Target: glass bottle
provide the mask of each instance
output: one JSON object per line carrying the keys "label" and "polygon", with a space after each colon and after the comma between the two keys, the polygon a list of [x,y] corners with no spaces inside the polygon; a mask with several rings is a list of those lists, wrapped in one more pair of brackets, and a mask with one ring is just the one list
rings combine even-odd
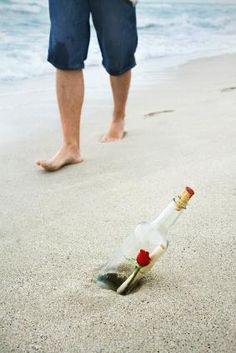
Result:
{"label": "glass bottle", "polygon": [[[107,263],[102,269],[97,277],[97,283],[100,287],[117,291],[120,294],[126,294],[132,290],[140,279],[150,270],[166,250],[168,246],[167,234],[169,230],[175,223],[186,208],[186,206],[190,198],[194,195],[194,191],[190,188],[186,187],[182,194],[174,198],[162,212],[154,221],[141,223],[137,226],[133,234],[126,238],[121,247],[118,251],[115,251]],[[150,254],[150,262],[148,265],[141,267],[137,263],[137,256],[141,249]]]}

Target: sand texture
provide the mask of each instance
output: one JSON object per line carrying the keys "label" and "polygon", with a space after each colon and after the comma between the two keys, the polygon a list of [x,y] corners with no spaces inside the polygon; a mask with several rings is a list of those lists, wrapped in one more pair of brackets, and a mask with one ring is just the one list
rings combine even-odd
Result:
{"label": "sand texture", "polygon": [[[127,136],[123,141],[111,144],[102,144],[97,141],[108,125],[112,108],[112,102],[106,74],[102,68],[86,70],[86,98],[83,111],[82,132],[82,164],[64,168],[56,173],[46,173],[37,169],[34,164],[37,159],[50,157],[59,146],[61,139],[53,80],[52,76],[0,85],[0,154],[1,162],[0,181],[1,185],[0,226],[0,353],[182,353],[236,353],[236,347],[236,248],[236,121],[236,54],[194,61],[177,68],[159,72],[157,61],[135,69],[127,114]],[[186,184],[197,191],[187,210],[169,234],[169,248],[138,291],[127,296],[119,296],[114,292],[98,288],[93,279],[109,255],[141,221],[154,219],[176,194],[180,193]]]}

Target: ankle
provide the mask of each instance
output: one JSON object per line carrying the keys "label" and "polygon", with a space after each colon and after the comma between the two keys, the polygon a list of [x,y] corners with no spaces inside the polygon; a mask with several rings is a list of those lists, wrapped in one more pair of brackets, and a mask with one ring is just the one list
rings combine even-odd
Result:
{"label": "ankle", "polygon": [[80,150],[80,148],[78,142],[66,141],[64,141],[63,146],[65,148],[73,152],[79,152]]}
{"label": "ankle", "polygon": [[125,113],[123,112],[114,112],[113,115],[113,120],[112,118],[113,123],[117,123],[124,122],[125,117]]}

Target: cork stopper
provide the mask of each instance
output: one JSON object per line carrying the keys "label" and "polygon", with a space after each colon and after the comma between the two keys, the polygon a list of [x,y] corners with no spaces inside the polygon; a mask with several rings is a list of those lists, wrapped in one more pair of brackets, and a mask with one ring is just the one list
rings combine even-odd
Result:
{"label": "cork stopper", "polygon": [[187,204],[190,199],[194,194],[194,192],[190,187],[186,187],[182,194],[181,195],[176,197],[175,200],[176,206],[176,210],[179,211],[182,209],[185,209]]}

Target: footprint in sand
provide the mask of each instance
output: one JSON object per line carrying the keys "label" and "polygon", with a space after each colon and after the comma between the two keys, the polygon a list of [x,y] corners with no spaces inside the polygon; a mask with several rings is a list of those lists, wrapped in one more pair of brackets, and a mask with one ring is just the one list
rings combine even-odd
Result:
{"label": "footprint in sand", "polygon": [[157,111],[148,113],[144,115],[145,118],[154,117],[161,114],[166,113],[171,113],[175,111],[173,110],[160,110],[162,111]]}
{"label": "footprint in sand", "polygon": [[221,92],[226,92],[234,90],[236,90],[236,86],[231,86],[233,87],[229,87],[221,89]]}

